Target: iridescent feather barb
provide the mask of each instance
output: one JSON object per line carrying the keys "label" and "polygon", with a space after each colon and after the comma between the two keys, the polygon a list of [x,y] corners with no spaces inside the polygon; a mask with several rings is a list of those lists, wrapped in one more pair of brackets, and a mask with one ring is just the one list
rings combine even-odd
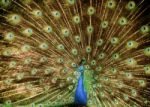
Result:
{"label": "iridescent feather barb", "polygon": [[79,66],[79,62],[84,58],[86,60],[83,83],[87,92],[87,106],[92,107],[146,107],[150,106],[150,38],[149,31],[150,33],[149,21],[150,17],[148,0],[79,0],[0,0],[0,104],[18,106],[27,106],[27,107],[36,105],[43,106],[47,105],[50,106],[60,106],[74,103],[75,90],[76,90],[78,78],[80,74],[77,70]]}

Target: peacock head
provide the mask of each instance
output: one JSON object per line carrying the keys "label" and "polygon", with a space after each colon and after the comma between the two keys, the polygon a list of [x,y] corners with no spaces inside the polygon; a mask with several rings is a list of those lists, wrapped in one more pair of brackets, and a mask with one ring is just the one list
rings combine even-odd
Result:
{"label": "peacock head", "polygon": [[79,65],[84,65],[86,63],[86,59],[84,58],[83,57],[79,63]]}

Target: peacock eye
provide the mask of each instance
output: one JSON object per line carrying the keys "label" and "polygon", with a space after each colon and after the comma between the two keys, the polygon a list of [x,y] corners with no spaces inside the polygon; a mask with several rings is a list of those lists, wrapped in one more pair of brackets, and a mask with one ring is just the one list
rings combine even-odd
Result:
{"label": "peacock eye", "polygon": [[130,67],[133,67],[137,65],[137,61],[133,58],[129,58],[126,60],[126,64]]}
{"label": "peacock eye", "polygon": [[109,21],[103,21],[101,22],[101,26],[103,29],[107,28],[109,23],[107,22]]}
{"label": "peacock eye", "polygon": [[131,90],[131,95],[134,96],[138,95],[137,94],[137,91],[134,89]]}
{"label": "peacock eye", "polygon": [[77,67],[76,63],[72,62],[74,63],[71,63],[71,65],[73,68]]}
{"label": "peacock eye", "polygon": [[75,4],[76,0],[66,0],[67,3],[71,5]]}
{"label": "peacock eye", "polygon": [[44,107],[44,105],[42,104],[38,104],[38,107]]}
{"label": "peacock eye", "polygon": [[87,33],[89,34],[93,33],[94,29],[93,26],[89,25],[91,26],[87,26]]}
{"label": "peacock eye", "polygon": [[127,18],[123,17],[122,17],[120,18],[119,18],[118,22],[120,26],[123,26],[127,24],[128,22]]}
{"label": "peacock eye", "polygon": [[71,102],[75,99],[73,97],[69,97],[69,99]]}
{"label": "peacock eye", "polygon": [[29,44],[24,44],[21,48],[22,53],[23,52],[27,52],[30,51],[31,47]]}
{"label": "peacock eye", "polygon": [[104,81],[108,82],[109,80],[110,79],[106,76],[102,78]]}
{"label": "peacock eye", "polygon": [[7,3],[11,0],[2,0],[2,2]]}
{"label": "peacock eye", "polygon": [[47,50],[49,48],[48,43],[44,42],[40,44],[39,47],[41,50]]}
{"label": "peacock eye", "polygon": [[87,46],[86,49],[86,53],[90,53],[92,50],[93,49],[89,46]]}
{"label": "peacock eye", "polygon": [[46,26],[42,29],[47,33],[51,33],[53,30],[51,26]]}
{"label": "peacock eye", "polygon": [[132,73],[128,72],[126,72],[125,75],[126,78],[130,80],[134,77],[133,76]]}
{"label": "peacock eye", "polygon": [[31,13],[31,15],[32,13],[35,18],[39,18],[42,17],[43,14],[41,10],[36,9],[32,11]]}
{"label": "peacock eye", "polygon": [[11,3],[13,1],[9,0],[1,0],[0,2],[0,6],[4,7],[8,7]]}
{"label": "peacock eye", "polygon": [[113,72],[113,74],[117,73],[117,69],[115,67],[111,67],[110,70],[112,74]]}
{"label": "peacock eye", "polygon": [[110,9],[114,9],[116,6],[116,1],[114,0],[107,0],[106,5],[106,7]]}
{"label": "peacock eye", "polygon": [[33,30],[30,28],[26,28],[26,29],[22,31],[23,35],[27,36],[28,37],[32,36],[33,34]]}
{"label": "peacock eye", "polygon": [[28,57],[24,59],[24,64],[27,65],[31,63],[32,62],[32,58],[30,57]]}
{"label": "peacock eye", "polygon": [[148,47],[144,49],[144,53],[146,56],[150,56],[150,47]]}
{"label": "peacock eye", "polygon": [[57,61],[57,63],[61,64],[64,63],[64,59],[62,58],[58,58]]}
{"label": "peacock eye", "polygon": [[96,71],[100,72],[101,70],[102,72],[102,66],[98,66],[96,69]]}
{"label": "peacock eye", "polygon": [[98,55],[98,59],[104,59],[105,57],[105,53],[101,52],[103,53],[101,53]]}
{"label": "peacock eye", "polygon": [[67,88],[71,91],[73,88],[73,86],[71,85]]}
{"label": "peacock eye", "polygon": [[119,38],[117,37],[112,37],[111,40],[111,44],[114,45],[118,44],[119,42]]}
{"label": "peacock eye", "polygon": [[8,57],[12,55],[12,50],[9,48],[7,48],[3,50],[2,55]]}
{"label": "peacock eye", "polygon": [[6,33],[6,34],[4,38],[5,40],[9,41],[13,41],[15,38],[15,36],[13,32],[10,32]]}
{"label": "peacock eye", "polygon": [[88,6],[87,14],[90,16],[94,14],[95,12],[95,8],[91,6],[89,8]]}
{"label": "peacock eye", "polygon": [[9,105],[10,104],[12,104],[12,101],[11,100],[7,100],[5,103]]}
{"label": "peacock eye", "polygon": [[76,50],[75,48],[71,50],[71,52],[75,57],[78,53],[77,48]]}
{"label": "peacock eye", "polygon": [[68,69],[67,68],[63,68],[61,72],[64,74],[68,72]]}
{"label": "peacock eye", "polygon": [[150,48],[148,48],[147,50],[149,53],[150,49]]}
{"label": "peacock eye", "polygon": [[71,82],[72,78],[73,77],[68,77],[66,78],[68,82]]}
{"label": "peacock eye", "polygon": [[143,25],[140,29],[141,34],[145,34],[149,32],[150,30],[148,25]]}
{"label": "peacock eye", "polygon": [[9,14],[6,18],[9,23],[13,25],[18,25],[21,21],[21,16],[20,16],[17,14]]}
{"label": "peacock eye", "polygon": [[34,69],[31,69],[31,75],[35,75],[36,74],[38,70],[36,68],[32,68]]}
{"label": "peacock eye", "polygon": [[149,75],[150,73],[150,66],[149,65],[145,65],[147,66],[144,66],[144,70],[145,74]]}
{"label": "peacock eye", "polygon": [[79,24],[80,22],[80,16],[77,15],[73,17],[73,21],[75,24]]}
{"label": "peacock eye", "polygon": [[61,51],[64,51],[65,48],[64,45],[60,44],[58,46],[57,44],[57,49]]}
{"label": "peacock eye", "polygon": [[99,39],[96,43],[97,46],[102,46],[103,42],[104,43],[103,39]]}
{"label": "peacock eye", "polygon": [[[64,83],[60,83],[59,86],[61,88],[65,87],[64,86]],[[47,91],[48,91],[48,90],[47,89]]]}
{"label": "peacock eye", "polygon": [[17,80],[20,80],[24,78],[24,73],[18,73],[16,76]]}
{"label": "peacock eye", "polygon": [[79,37],[78,35],[74,37],[76,43],[80,43],[81,42],[80,35]]}
{"label": "peacock eye", "polygon": [[96,64],[96,60],[92,60],[91,63],[92,66],[95,66]]}
{"label": "peacock eye", "polygon": [[139,86],[144,87],[145,85],[145,81],[143,80],[138,80]]}
{"label": "peacock eye", "polygon": [[126,6],[127,11],[128,10],[132,10],[135,9],[136,5],[134,1],[129,1]]}
{"label": "peacock eye", "polygon": [[64,37],[68,37],[70,34],[70,30],[67,28],[63,28],[62,30],[62,34]]}
{"label": "peacock eye", "polygon": [[129,40],[126,44],[126,48],[129,49],[137,48],[139,44],[135,41],[131,40]]}
{"label": "peacock eye", "polygon": [[56,10],[57,11],[53,11],[51,12],[53,17],[56,19],[59,19],[61,16],[60,12]]}
{"label": "peacock eye", "polygon": [[16,61],[11,61],[9,64],[9,68],[15,68],[17,63]]}
{"label": "peacock eye", "polygon": [[92,105],[92,100],[89,100],[88,103],[90,105]]}
{"label": "peacock eye", "polygon": [[118,53],[116,53],[112,55],[112,59],[117,60],[121,57],[120,56]]}
{"label": "peacock eye", "polygon": [[85,65],[85,69],[88,69],[86,70],[90,69],[90,66],[89,65]]}
{"label": "peacock eye", "polygon": [[44,73],[47,75],[53,72],[52,68],[49,67],[45,69]]}
{"label": "peacock eye", "polygon": [[113,101],[117,106],[119,102],[115,97]]}

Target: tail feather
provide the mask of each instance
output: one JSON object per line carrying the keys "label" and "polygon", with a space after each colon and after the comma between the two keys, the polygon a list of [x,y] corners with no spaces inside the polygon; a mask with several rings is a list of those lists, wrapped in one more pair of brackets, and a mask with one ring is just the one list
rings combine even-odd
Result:
{"label": "tail feather", "polygon": [[85,88],[87,91],[87,100],[88,98],[87,106],[91,107],[112,106],[119,107],[134,106],[140,107],[149,106],[150,102],[149,99],[150,92],[149,87],[150,63],[149,65],[150,57],[150,42],[149,33],[150,29],[149,24],[149,5],[147,0],[136,0],[138,1],[130,0],[0,0],[0,78],[0,104],[18,106],[34,106],[41,104],[40,106],[48,105],[51,106],[60,106],[74,103],[75,98],[75,90],[78,84],[79,74],[77,70],[80,65],[80,61],[84,59],[86,60],[85,67],[85,78],[83,83]]}

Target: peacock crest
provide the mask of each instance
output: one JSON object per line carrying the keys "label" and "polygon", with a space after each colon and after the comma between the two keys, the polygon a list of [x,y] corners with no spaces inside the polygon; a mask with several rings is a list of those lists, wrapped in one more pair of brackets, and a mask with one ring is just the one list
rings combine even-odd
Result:
{"label": "peacock crest", "polygon": [[[0,104],[5,107],[60,107],[75,103],[75,94],[77,93],[79,78],[83,77],[82,81],[87,100],[85,106],[92,107],[150,107],[150,25],[150,16],[149,12],[150,6],[148,0],[0,0]],[[80,64],[81,60],[85,63]]]}

